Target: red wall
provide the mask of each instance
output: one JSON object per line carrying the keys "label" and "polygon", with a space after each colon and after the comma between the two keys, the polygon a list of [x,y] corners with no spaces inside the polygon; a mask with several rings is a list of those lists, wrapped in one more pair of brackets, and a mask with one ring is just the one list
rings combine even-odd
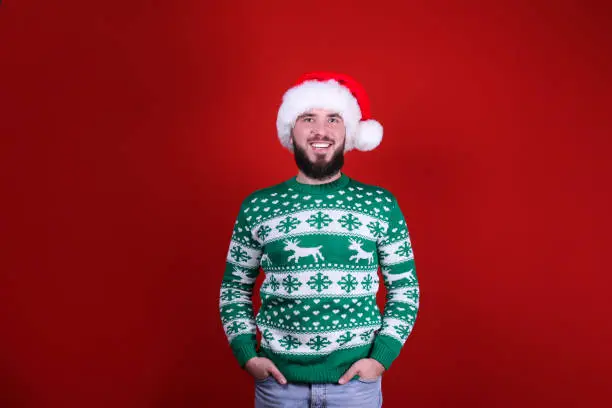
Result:
{"label": "red wall", "polygon": [[382,145],[372,153],[349,152],[345,172],[356,179],[386,187],[396,194],[409,224],[422,291],[421,310],[412,336],[383,381],[385,407],[598,407],[610,404],[611,356],[609,265],[603,261],[610,244],[610,84],[612,35],[604,2],[353,2],[171,2],[134,0],[89,2],[75,1],[4,1],[0,6],[0,121],[2,197],[0,295],[0,407],[165,407],[252,406],[253,383],[232,358],[218,315],[218,293],[232,226],[241,200],[251,192],[295,175],[293,159],[276,141],[275,118],[282,92],[304,71],[316,69],[344,71],[358,78],[370,93],[374,115],[386,128]]}

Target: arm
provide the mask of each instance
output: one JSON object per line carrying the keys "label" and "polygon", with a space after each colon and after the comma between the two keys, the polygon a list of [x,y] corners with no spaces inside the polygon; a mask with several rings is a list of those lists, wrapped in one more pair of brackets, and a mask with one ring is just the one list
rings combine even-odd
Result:
{"label": "arm", "polygon": [[254,285],[259,272],[259,262],[262,252],[261,245],[253,239],[248,221],[248,203],[246,199],[242,204],[237,218],[234,227],[226,259],[226,265],[221,286],[219,305],[221,319],[225,333],[233,353],[242,369],[249,359],[256,357],[256,329],[252,298]]}
{"label": "arm", "polygon": [[397,201],[393,198],[393,205],[389,211],[390,217],[386,233],[377,241],[377,251],[387,293],[381,330],[376,335],[370,357],[377,360],[388,370],[393,360],[397,358],[401,349],[411,332],[416,318],[419,306],[419,285],[416,275],[414,259],[409,234],[405,220]]}

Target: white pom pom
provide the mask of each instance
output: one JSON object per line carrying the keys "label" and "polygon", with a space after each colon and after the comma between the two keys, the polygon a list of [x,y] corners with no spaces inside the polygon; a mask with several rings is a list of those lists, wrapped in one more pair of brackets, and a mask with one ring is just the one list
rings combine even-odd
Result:
{"label": "white pom pom", "polygon": [[377,147],[381,142],[383,135],[383,128],[381,124],[373,119],[359,122],[359,127],[355,139],[355,148],[361,151],[370,151]]}

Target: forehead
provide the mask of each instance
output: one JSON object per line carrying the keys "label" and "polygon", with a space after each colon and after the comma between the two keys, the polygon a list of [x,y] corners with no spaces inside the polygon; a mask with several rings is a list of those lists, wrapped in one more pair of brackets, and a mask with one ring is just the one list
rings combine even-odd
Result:
{"label": "forehead", "polygon": [[299,116],[337,116],[341,117],[340,113],[334,110],[327,109],[321,108],[313,108],[307,110]]}

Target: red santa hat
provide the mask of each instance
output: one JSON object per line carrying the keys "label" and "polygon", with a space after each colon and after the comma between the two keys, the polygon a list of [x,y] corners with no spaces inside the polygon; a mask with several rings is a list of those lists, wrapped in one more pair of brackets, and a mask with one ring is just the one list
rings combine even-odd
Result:
{"label": "red santa hat", "polygon": [[298,117],[309,110],[315,108],[332,110],[343,118],[346,128],[345,152],[355,148],[362,151],[372,150],[380,144],[383,134],[383,129],[380,123],[370,118],[370,103],[364,88],[354,79],[347,75],[329,72],[311,72],[301,76],[293,87],[284,94],[277,118],[277,126],[278,136],[282,145],[293,152],[291,140],[291,131]]}

